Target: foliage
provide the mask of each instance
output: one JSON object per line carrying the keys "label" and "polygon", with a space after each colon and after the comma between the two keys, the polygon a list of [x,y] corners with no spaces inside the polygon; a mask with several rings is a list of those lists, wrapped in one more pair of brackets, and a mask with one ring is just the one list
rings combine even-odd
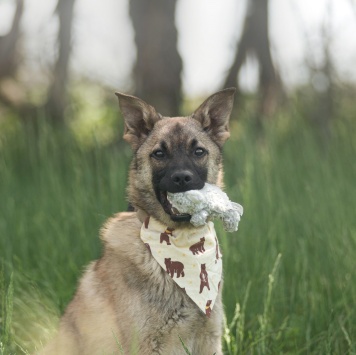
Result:
{"label": "foliage", "polygon": [[[356,276],[354,272],[356,256],[356,220],[354,216],[356,200],[356,167],[353,163],[356,151],[355,126],[351,110],[340,114],[340,119],[333,122],[332,133],[327,146],[319,143],[318,133],[300,116],[301,107],[279,113],[275,121],[266,123],[263,137],[256,134],[247,112],[243,112],[241,121],[232,123],[232,136],[225,149],[225,183],[229,198],[244,205],[244,212],[237,234],[225,234],[218,223],[218,229],[223,251],[225,272],[224,297],[226,316],[224,343],[226,354],[263,354],[290,353],[331,354],[356,353],[356,316],[354,304],[356,297]],[[0,257],[3,263],[0,295],[0,328],[2,353],[31,353],[50,337],[56,327],[59,315],[71,298],[84,265],[100,256],[99,228],[108,217],[118,211],[126,210],[125,190],[127,171],[131,153],[129,148],[119,142],[115,145],[100,145],[98,141],[89,147],[80,145],[74,135],[63,129],[54,130],[42,122],[36,132],[18,126],[7,135],[1,137],[0,154]]]}

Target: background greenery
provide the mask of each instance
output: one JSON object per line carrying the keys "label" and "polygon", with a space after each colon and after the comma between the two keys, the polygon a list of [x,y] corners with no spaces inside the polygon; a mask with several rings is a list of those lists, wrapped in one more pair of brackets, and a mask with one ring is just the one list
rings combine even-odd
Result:
{"label": "background greenery", "polygon": [[[224,258],[225,276],[224,299],[227,321],[224,340],[226,354],[356,354],[356,220],[355,216],[356,206],[356,144],[354,114],[351,103],[342,107],[337,121],[332,122],[332,133],[326,142],[320,135],[320,131],[304,118],[305,107],[300,107],[297,100],[289,108],[281,110],[273,121],[268,121],[258,132],[247,106],[240,114],[240,120],[231,122],[232,136],[224,148],[226,190],[231,199],[242,204],[245,211],[237,233],[225,234],[217,222]],[[85,140],[74,130],[52,128],[41,119],[37,125],[28,127],[11,118],[11,124],[3,124],[0,136],[0,245],[1,275],[0,354],[31,353],[50,338],[57,325],[58,318],[73,295],[78,278],[89,261],[99,257],[101,248],[97,233],[104,221],[114,213],[126,209],[125,190],[128,166],[131,155],[129,147],[121,141],[114,144],[106,144],[98,127],[92,129]],[[100,114],[109,122],[115,122],[117,133],[121,134],[121,120],[116,120],[116,108]]]}
{"label": "background greenery", "polygon": [[244,206],[245,212],[238,233],[225,234],[217,223],[224,255],[225,277],[224,299],[226,314],[224,345],[226,354],[356,354],[356,188],[356,127],[354,43],[348,34],[355,32],[356,0],[298,1],[242,0],[199,1],[171,0],[107,0],[102,2],[71,0],[0,0],[0,354],[34,353],[51,337],[86,265],[101,254],[98,232],[105,220],[116,212],[126,210],[125,189],[131,152],[122,140],[123,123],[112,91],[119,90],[140,97],[166,116],[194,112],[199,94],[207,96],[220,89],[233,86],[237,88],[231,126],[232,136],[225,148],[225,184],[229,196]]}

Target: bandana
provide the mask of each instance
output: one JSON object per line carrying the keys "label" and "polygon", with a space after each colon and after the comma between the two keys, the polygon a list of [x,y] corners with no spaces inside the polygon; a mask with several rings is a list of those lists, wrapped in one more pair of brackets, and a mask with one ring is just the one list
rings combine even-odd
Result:
{"label": "bandana", "polygon": [[222,276],[222,260],[216,235],[213,222],[208,222],[205,226],[187,229],[170,229],[151,217],[147,217],[141,228],[140,237],[152,255],[159,264],[172,278],[176,283],[195,303],[205,314],[209,317],[214,305],[219,289]]}

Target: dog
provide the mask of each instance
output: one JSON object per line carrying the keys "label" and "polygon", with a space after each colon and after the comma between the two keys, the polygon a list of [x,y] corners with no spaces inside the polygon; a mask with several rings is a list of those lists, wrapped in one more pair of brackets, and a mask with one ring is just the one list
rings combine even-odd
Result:
{"label": "dog", "polygon": [[[149,247],[140,238],[140,231],[143,224],[147,229],[149,218],[154,218],[172,231],[182,228],[195,228],[189,223],[190,215],[174,212],[167,199],[167,191],[173,193],[202,188],[206,182],[222,186],[222,148],[229,135],[229,120],[233,105],[235,88],[229,88],[213,94],[199,106],[190,117],[163,117],[156,109],[139,98],[121,93],[116,93],[125,123],[124,138],[131,146],[134,153],[130,169],[127,193],[129,201],[136,211],[119,213],[107,221],[101,230],[103,245],[103,256],[89,265],[81,279],[77,291],[61,319],[58,334],[41,353],[46,354],[110,354],[122,351],[126,354],[136,353],[141,355],[158,354],[186,354],[183,344],[193,354],[222,354],[222,344],[223,312],[220,282],[219,292],[212,310],[207,303],[205,315],[187,295],[184,288],[179,287],[168,273],[155,260]],[[209,287],[205,276],[203,286]]]}

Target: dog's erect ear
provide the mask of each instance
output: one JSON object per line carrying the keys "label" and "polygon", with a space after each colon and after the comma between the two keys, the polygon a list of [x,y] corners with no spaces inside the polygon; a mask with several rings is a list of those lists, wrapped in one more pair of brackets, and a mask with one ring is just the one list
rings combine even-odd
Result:
{"label": "dog's erect ear", "polygon": [[229,137],[230,136],[228,124],[231,112],[233,107],[235,88],[227,88],[212,95],[207,99],[203,103],[193,114],[191,117],[199,121],[204,129],[219,146],[222,146]]}
{"label": "dog's erect ear", "polygon": [[146,138],[156,122],[162,118],[162,117],[153,107],[137,97],[116,92],[115,94],[118,98],[121,111],[125,122],[124,139],[131,145],[133,149],[137,149],[142,142]]}

